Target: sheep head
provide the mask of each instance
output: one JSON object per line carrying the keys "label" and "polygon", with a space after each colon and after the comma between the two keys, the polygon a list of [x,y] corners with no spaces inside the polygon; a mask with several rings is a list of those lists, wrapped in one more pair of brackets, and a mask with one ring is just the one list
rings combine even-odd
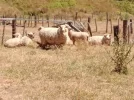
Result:
{"label": "sheep head", "polygon": [[103,44],[106,43],[104,44],[110,45],[111,41],[111,34],[104,34],[103,40]]}
{"label": "sheep head", "polygon": [[31,39],[35,38],[34,37],[34,33],[33,32],[29,32],[28,34],[27,32],[27,36]]}

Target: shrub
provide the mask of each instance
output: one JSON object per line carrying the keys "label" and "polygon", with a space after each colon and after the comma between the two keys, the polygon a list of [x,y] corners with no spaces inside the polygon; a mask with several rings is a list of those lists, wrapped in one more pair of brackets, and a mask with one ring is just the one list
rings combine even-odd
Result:
{"label": "shrub", "polygon": [[116,72],[120,74],[123,73],[123,74],[127,74],[128,72],[127,65],[133,60],[134,56],[134,54],[132,57],[131,55],[131,51],[133,46],[131,45],[130,45],[123,43],[119,43],[119,46],[118,44],[114,44],[113,47],[112,51],[112,55],[110,55],[111,59],[114,63],[115,67],[113,71],[111,72]]}

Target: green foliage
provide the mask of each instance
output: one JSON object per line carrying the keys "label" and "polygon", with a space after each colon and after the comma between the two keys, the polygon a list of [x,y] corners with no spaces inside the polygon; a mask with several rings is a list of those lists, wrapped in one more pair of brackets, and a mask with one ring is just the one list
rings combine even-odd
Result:
{"label": "green foliage", "polygon": [[75,6],[76,2],[75,0],[65,0],[67,1],[59,0],[51,0],[53,1],[49,2],[48,7],[51,8],[63,8]]}
{"label": "green foliage", "polygon": [[134,15],[134,0],[0,0],[0,4],[4,4],[3,3],[7,4],[7,8],[9,6],[19,10],[20,12],[28,14],[31,13],[37,13],[35,14],[42,12],[43,9],[46,10],[46,11],[44,11],[45,14],[46,12],[47,11],[53,11],[57,10],[58,11],[63,9],[67,10],[70,9],[74,9],[71,11],[77,11],[75,10],[79,11],[82,10],[87,11],[91,11],[91,7],[93,12],[115,12],[117,11],[117,7],[121,12],[126,12]]}
{"label": "green foliage", "polygon": [[123,0],[121,1],[116,1],[116,5],[121,11],[131,13],[129,14],[134,14],[134,1],[132,0]]}

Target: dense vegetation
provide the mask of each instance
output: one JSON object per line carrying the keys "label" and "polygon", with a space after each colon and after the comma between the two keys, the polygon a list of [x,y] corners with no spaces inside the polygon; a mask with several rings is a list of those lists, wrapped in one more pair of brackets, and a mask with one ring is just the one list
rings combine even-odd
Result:
{"label": "dense vegetation", "polygon": [[[56,11],[60,12],[59,11],[63,12],[67,11],[68,12],[73,11],[90,12],[115,12],[115,11],[119,12],[119,11],[123,12],[127,12],[131,14],[134,14],[134,0],[0,0],[0,13],[6,14],[7,12],[12,14],[17,13],[33,14],[40,13],[44,13]],[[4,11],[3,9],[4,7]],[[10,11],[12,12],[9,12]]]}

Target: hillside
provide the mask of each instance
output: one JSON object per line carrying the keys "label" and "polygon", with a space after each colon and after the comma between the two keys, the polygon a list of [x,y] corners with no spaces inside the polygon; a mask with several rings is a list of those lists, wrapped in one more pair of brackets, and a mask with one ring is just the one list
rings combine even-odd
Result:
{"label": "hillside", "polygon": [[[73,12],[77,11],[84,12],[114,12],[115,14],[115,11],[127,12],[131,14],[134,14],[134,1],[132,0],[94,0],[96,1],[90,0],[31,0],[33,1],[29,0],[0,0],[0,10],[1,14],[5,14],[5,15],[11,11],[12,14],[9,15],[15,14],[18,14],[18,12],[23,14],[38,13],[44,13],[57,11],[66,12],[64,11],[71,12],[69,11]],[[4,11],[3,9],[4,7]]]}

